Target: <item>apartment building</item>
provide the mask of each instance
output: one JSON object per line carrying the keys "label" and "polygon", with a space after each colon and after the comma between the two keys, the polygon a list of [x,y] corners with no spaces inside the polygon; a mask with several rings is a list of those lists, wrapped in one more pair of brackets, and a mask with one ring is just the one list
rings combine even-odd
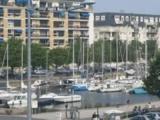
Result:
{"label": "apartment building", "polygon": [[[33,8],[33,10],[31,16],[31,39],[33,43],[38,43],[45,47],[52,48],[50,49],[57,47],[65,47],[72,43],[73,39],[76,39],[78,36],[80,40],[82,40],[91,43],[92,40],[93,42],[93,30],[94,18],[92,5],[94,4],[94,1],[92,0],[87,1],[83,0],[67,0],[67,3],[62,0],[32,0]],[[24,40],[24,44],[27,40],[27,28],[28,30],[27,21],[27,11],[26,13],[27,7],[27,0],[0,0],[0,42],[2,42],[8,40],[8,38],[12,37],[19,38]]]}
{"label": "apartment building", "polygon": [[94,18],[94,26],[95,26],[94,30],[95,36],[94,35],[95,40],[104,39],[112,40],[117,38],[118,36],[118,39],[123,40],[130,42],[132,40],[137,39],[141,42],[145,42],[147,40],[156,40],[159,46],[160,46],[160,15],[139,14],[129,13],[117,13],[109,12],[105,12],[103,13],[95,13]]}

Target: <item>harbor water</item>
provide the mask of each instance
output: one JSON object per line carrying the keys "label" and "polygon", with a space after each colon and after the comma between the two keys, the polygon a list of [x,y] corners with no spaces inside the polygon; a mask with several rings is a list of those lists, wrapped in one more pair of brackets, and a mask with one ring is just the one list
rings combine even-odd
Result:
{"label": "harbor water", "polygon": [[66,104],[67,104],[68,108],[69,106],[73,106],[84,109],[87,108],[103,107],[112,106],[116,106],[123,105],[127,104],[128,99],[130,102],[130,104],[142,103],[147,102],[157,101],[160,99],[156,96],[155,96],[147,94],[139,94],[141,95],[130,94],[123,92],[104,93],[97,92],[83,91],[79,91],[71,92],[70,90],[66,89],[62,89],[56,88],[58,89],[54,89],[51,91],[57,94],[63,95],[72,94],[77,94],[82,96],[82,98],[81,102],[71,103],[57,104],[55,104],[49,107],[51,108],[53,107],[55,109],[65,109]]}

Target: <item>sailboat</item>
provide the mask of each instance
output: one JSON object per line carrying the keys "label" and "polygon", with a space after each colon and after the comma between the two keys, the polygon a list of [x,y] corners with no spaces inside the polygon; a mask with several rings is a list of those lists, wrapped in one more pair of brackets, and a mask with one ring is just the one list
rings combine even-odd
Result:
{"label": "sailboat", "polygon": [[81,96],[79,95],[69,95],[65,96],[59,95],[61,96],[56,96],[54,97],[54,101],[57,103],[64,103],[73,102],[77,102],[81,101]]}
{"label": "sailboat", "polygon": [[[9,100],[7,103],[10,108],[16,108],[27,107],[27,93],[18,93],[20,94],[15,95],[13,99]],[[32,106],[37,106],[38,103],[36,99],[37,98],[36,94],[32,93],[32,97],[31,95],[32,101]]]}
{"label": "sailboat", "polygon": [[10,86],[9,81],[9,44],[7,42],[6,54],[7,52],[7,78],[5,79],[7,79],[6,83],[7,81],[6,86],[7,90],[12,90],[16,88],[17,87]]}
{"label": "sailboat", "polygon": [[[73,80],[74,78],[75,80],[75,81],[73,85],[71,87],[72,90],[77,91],[84,91],[88,90],[87,87],[86,79],[80,79],[82,78],[78,79],[76,77],[76,80],[75,77],[74,65],[75,59],[75,55],[74,51],[75,53],[74,48],[75,50],[74,46],[75,48],[74,43],[74,38],[73,41],[73,54],[72,52],[73,56],[73,60],[72,58],[73,62],[72,60],[73,64]],[[84,41],[83,43],[83,70],[84,68]]]}
{"label": "sailboat", "polygon": [[20,84],[21,88],[21,92],[22,91],[27,89],[27,85],[24,84],[23,77],[23,56],[24,58],[23,51],[23,44],[22,42],[21,51],[21,86]]}

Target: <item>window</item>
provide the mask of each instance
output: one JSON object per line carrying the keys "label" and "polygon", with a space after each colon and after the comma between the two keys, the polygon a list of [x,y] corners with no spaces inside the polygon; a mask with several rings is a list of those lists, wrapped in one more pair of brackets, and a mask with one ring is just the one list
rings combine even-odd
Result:
{"label": "window", "polygon": [[159,18],[155,17],[155,22],[158,23],[158,19]]}
{"label": "window", "polygon": [[120,16],[119,15],[115,15],[114,17],[116,25],[117,24],[121,23],[120,22]]}
{"label": "window", "polygon": [[124,16],[121,16],[121,21],[124,22]]}
{"label": "window", "polygon": [[144,18],[142,17],[140,17],[140,22],[144,22]]}
{"label": "window", "polygon": [[129,16],[126,16],[125,19],[125,21],[129,22]]}
{"label": "window", "polygon": [[152,17],[150,17],[149,20],[150,23],[154,23],[154,18]]}
{"label": "window", "polygon": [[148,17],[145,17],[144,20],[145,23],[148,23],[149,21]]}
{"label": "window", "polygon": [[96,16],[95,20],[96,18],[96,21],[98,21],[100,20],[100,16]]}
{"label": "window", "polygon": [[140,17],[136,16],[136,22],[139,22],[139,18]]}
{"label": "window", "polygon": [[105,16],[101,16],[101,21],[105,21]]}

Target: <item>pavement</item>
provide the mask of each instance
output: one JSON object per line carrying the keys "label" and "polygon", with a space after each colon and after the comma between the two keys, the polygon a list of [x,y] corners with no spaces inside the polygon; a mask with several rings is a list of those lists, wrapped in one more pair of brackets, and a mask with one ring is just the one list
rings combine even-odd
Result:
{"label": "pavement", "polygon": [[[157,108],[160,108],[160,101],[155,101],[157,102],[151,102],[151,104],[147,103],[131,104],[121,106],[107,107],[100,108],[96,109],[98,108],[86,109],[82,109],[78,110],[77,117],[79,112],[79,116],[80,120],[90,120],[92,116],[92,114],[98,110],[100,114],[105,112],[109,110],[115,110],[113,109],[119,110],[124,112],[128,112],[132,111],[135,106],[141,106],[141,108],[146,107],[144,106],[149,105],[153,107],[153,106]],[[34,118],[48,120],[65,120],[66,118],[66,113],[65,111],[61,111],[59,112],[51,112],[38,114],[34,114],[33,117]],[[67,116],[71,116],[70,115],[69,111]]]}
{"label": "pavement", "polygon": [[[106,111],[111,110],[119,110],[124,112],[128,112],[132,111],[135,106],[141,106],[141,108],[145,107],[146,105],[151,106],[156,108],[160,108],[160,101],[154,101],[156,102],[151,102],[151,104],[147,103],[131,104],[119,106],[105,107],[100,108],[84,109],[77,110],[77,112],[73,115],[76,115],[79,119],[80,120],[91,120],[92,114],[98,110],[99,114],[105,113]],[[62,110],[64,111],[53,112],[41,113],[37,114],[33,114],[32,117],[33,119],[31,120],[66,120],[66,116],[66,111]],[[0,115],[0,120],[27,120],[26,117],[26,115]],[[67,116],[70,117],[70,115],[71,115],[69,111],[68,110]],[[67,119],[67,120],[71,120],[72,119]]]}
{"label": "pavement", "polygon": [[[27,118],[23,117],[14,116],[10,115],[3,115],[5,116],[0,116],[0,120],[27,120]],[[45,120],[43,119],[35,119],[35,118],[32,120]],[[53,118],[53,120],[54,120],[54,119]]]}

